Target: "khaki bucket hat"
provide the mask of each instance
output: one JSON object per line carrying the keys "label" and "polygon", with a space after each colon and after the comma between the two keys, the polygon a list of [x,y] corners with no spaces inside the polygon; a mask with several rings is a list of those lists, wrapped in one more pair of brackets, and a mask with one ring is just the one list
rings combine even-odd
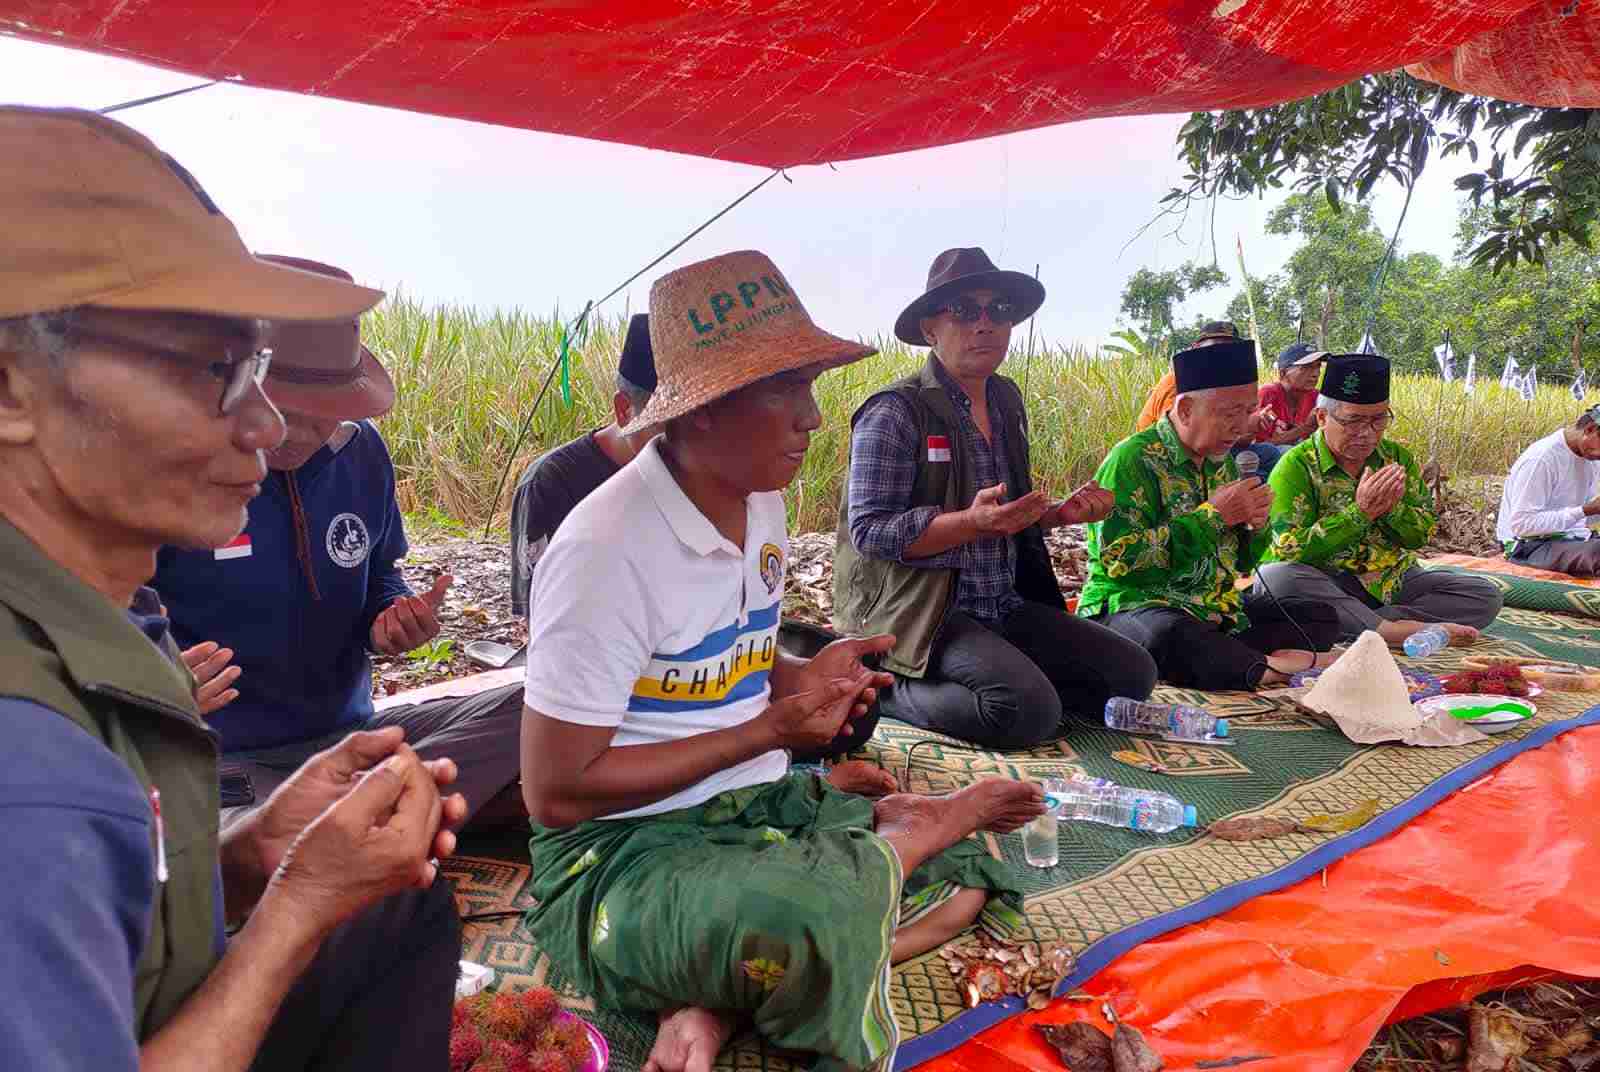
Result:
{"label": "khaki bucket hat", "polygon": [[383,293],[332,277],[265,262],[250,255],[235,228],[191,174],[147,138],[123,124],[85,110],[0,106],[0,287],[0,318],[48,312],[84,305],[116,309],[183,312],[265,320],[335,320],[352,318],[381,301]]}
{"label": "khaki bucket hat", "polygon": [[[274,355],[266,380],[266,391],[275,404],[290,412],[352,421],[379,417],[391,411],[397,394],[391,376],[361,339],[359,320],[352,318],[334,321],[274,321],[268,341]],[[304,258],[258,253],[261,260],[352,282],[354,277],[340,268]]]}
{"label": "khaki bucket hat", "polygon": [[764,253],[740,250],[692,264],[661,277],[652,285],[649,307],[649,329],[658,383],[649,403],[623,431],[627,435],[683,415],[769,376],[817,364],[835,368],[874,354],[877,349],[818,329],[786,278]]}

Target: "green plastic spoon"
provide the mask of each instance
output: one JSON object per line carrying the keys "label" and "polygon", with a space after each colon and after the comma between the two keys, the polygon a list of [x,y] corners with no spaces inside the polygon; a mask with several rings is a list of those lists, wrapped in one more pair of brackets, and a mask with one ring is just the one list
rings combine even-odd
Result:
{"label": "green plastic spoon", "polygon": [[1524,718],[1531,717],[1526,707],[1515,702],[1507,701],[1490,706],[1454,708],[1449,712],[1455,717],[1464,720],[1472,720],[1477,719],[1500,712],[1508,712]]}

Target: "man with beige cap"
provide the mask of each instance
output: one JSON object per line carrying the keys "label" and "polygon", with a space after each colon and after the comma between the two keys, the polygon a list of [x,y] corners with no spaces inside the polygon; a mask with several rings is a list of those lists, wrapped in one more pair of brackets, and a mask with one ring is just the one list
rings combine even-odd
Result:
{"label": "man with beige cap", "polygon": [[[168,610],[175,638],[187,651],[209,642],[234,653],[233,701],[212,718],[226,761],[249,779],[258,803],[312,755],[356,731],[399,726],[424,760],[450,756],[460,772],[455,786],[469,804],[469,820],[518,778],[521,689],[516,683],[474,694],[373,709],[371,653],[397,655],[415,649],[440,634],[439,609],[452,578],[444,574],[422,595],[413,594],[398,566],[408,549],[389,452],[373,420],[391,410],[396,396],[392,379],[359,337],[359,324],[354,320],[276,325],[269,339],[274,357],[264,386],[285,417],[287,435],[266,457],[270,472],[262,493],[250,502],[245,530],[224,549],[167,547],[159,554],[153,584]],[[302,258],[269,256],[265,260],[348,281],[343,270]],[[526,818],[513,791],[503,813],[519,822]],[[240,819],[250,804],[225,816],[225,827]]]}
{"label": "man with beige cap", "polygon": [[787,560],[783,489],[797,474],[821,417],[811,391],[818,375],[873,351],[817,329],[791,285],[766,256],[747,250],[670,272],[652,286],[649,319],[659,385],[636,424],[661,424],[665,432],[571,513],[540,559],[533,576],[522,753],[524,794],[534,821],[531,927],[542,947],[603,1004],[658,1012],[661,1027],[645,1072],[705,1072],[741,1017],[779,1047],[818,1054],[817,1068],[886,1069],[899,1039],[887,992],[887,964],[932,949],[975,921],[1002,934],[1021,920],[1021,892],[1008,870],[967,835],[1016,829],[1044,810],[1037,786],[993,778],[940,799],[895,793],[876,803],[837,792],[813,775],[787,772],[786,750],[820,746],[865,710],[891,678],[863,664],[893,646],[892,636],[838,640],[807,662],[778,651],[777,632]]}
{"label": "man with beige cap", "polygon": [[[0,973],[8,1013],[0,1025],[0,1049],[15,1068],[172,1069],[443,1068],[460,937],[451,896],[432,859],[450,853],[464,803],[439,791],[455,777],[449,760],[422,763],[397,730],[358,734],[311,759],[249,820],[219,839],[216,736],[199,717],[192,686],[154,592],[145,586],[162,544],[222,547],[238,536],[285,426],[261,387],[272,358],[261,346],[261,320],[347,320],[377,302],[380,292],[252,258],[214,202],[184,169],[134,130],[88,112],[0,107],[0,483],[0,726],[9,745],[0,756],[0,806],[10,838],[0,869],[0,898],[11,946]],[[230,940],[224,924],[244,922]]]}

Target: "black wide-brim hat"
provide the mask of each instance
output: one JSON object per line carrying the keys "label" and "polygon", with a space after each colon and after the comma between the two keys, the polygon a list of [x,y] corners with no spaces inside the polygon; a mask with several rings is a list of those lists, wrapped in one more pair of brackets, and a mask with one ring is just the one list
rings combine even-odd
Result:
{"label": "black wide-brim hat", "polygon": [[997,269],[982,248],[952,248],[937,256],[929,269],[926,291],[906,307],[895,321],[895,335],[900,340],[914,346],[930,346],[920,327],[920,321],[960,295],[977,289],[989,289],[1001,292],[1018,305],[1019,313],[1015,323],[1020,323],[1033,315],[1044,302],[1045,290],[1039,281],[1024,273]]}

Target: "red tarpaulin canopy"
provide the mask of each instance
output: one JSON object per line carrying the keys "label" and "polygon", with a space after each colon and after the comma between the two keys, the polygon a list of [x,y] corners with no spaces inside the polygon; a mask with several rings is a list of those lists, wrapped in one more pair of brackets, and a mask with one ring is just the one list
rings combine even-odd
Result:
{"label": "red tarpaulin canopy", "polygon": [[885,154],[1094,117],[1263,105],[1327,90],[1365,73],[1413,65],[1417,74],[1471,91],[1541,103],[1600,105],[1600,12],[1575,0],[1073,0],[993,0],[986,4],[901,0],[349,0],[0,0],[0,31],[261,86],[770,166],[784,166]]}

